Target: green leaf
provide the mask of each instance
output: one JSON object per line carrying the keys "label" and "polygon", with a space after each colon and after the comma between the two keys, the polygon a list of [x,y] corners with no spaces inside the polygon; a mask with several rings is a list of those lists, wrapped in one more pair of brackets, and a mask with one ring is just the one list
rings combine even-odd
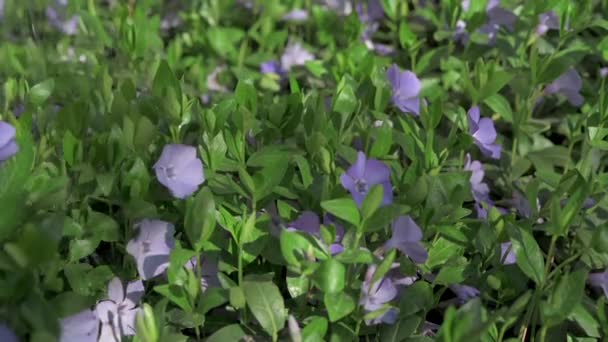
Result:
{"label": "green leaf", "polygon": [[88,216],[87,223],[87,227],[90,232],[92,232],[95,237],[103,241],[110,242],[118,241],[120,237],[119,226],[117,222],[111,217],[102,213],[94,211],[89,211]]}
{"label": "green leaf", "polygon": [[267,333],[268,332],[275,340],[278,333],[285,326],[286,314],[283,299],[277,286],[273,283],[269,281],[259,281],[245,280],[242,286],[246,297],[247,304],[254,316]]}
{"label": "green leaf", "polygon": [[544,259],[540,249],[536,241],[530,232],[519,227],[508,224],[508,231],[511,238],[513,251],[516,256],[516,262],[520,269],[531,279],[537,284],[542,284],[545,278],[544,269]]}
{"label": "green leaf", "polygon": [[324,303],[326,308],[328,312],[329,319],[331,322],[335,322],[348,315],[354,310],[356,306],[356,302],[351,296],[344,292],[340,292],[338,293],[325,293],[324,298]]}
{"label": "green leaf", "polygon": [[325,210],[333,215],[350,223],[356,226],[358,226],[361,220],[360,216],[359,211],[354,201],[350,198],[343,198],[339,199],[329,200],[321,202],[321,207]]}
{"label": "green leaf", "polygon": [[583,297],[588,271],[585,269],[580,269],[562,276],[550,298],[546,305],[541,305],[541,309],[544,317],[545,324],[550,325],[559,324],[571,314],[576,307],[580,304]]}
{"label": "green leaf", "polygon": [[344,288],[345,277],[346,273],[346,269],[343,264],[338,261],[334,259],[327,259],[321,263],[319,268],[315,271],[315,281],[317,285],[323,292],[330,293],[334,293],[342,291]]}
{"label": "green leaf", "polygon": [[233,325],[228,325],[218,330],[204,341],[209,342],[218,342],[235,341],[239,341],[246,335],[242,328],[241,328],[239,324],[231,324]]}
{"label": "green leaf", "polygon": [[488,97],[484,100],[485,104],[489,106],[493,111],[497,113],[508,122],[512,123],[514,122],[512,109],[509,103],[502,95],[498,94],[493,95]]}
{"label": "green leaf", "polygon": [[314,342],[324,340],[323,339],[327,332],[328,328],[328,321],[325,317],[317,316],[309,317],[309,322],[302,330],[302,342]]}
{"label": "green leaf", "polygon": [[166,284],[161,285],[154,286],[154,291],[162,295],[178,306],[182,309],[188,312],[192,311],[191,305],[188,299],[188,296],[186,292],[182,287],[174,285]]}
{"label": "green leaf", "polygon": [[30,100],[32,104],[39,106],[43,104],[51,95],[55,87],[55,83],[53,79],[48,79],[44,81],[33,86],[30,90],[28,94]]}
{"label": "green leaf", "polygon": [[384,193],[384,187],[380,184],[373,186],[368,193],[364,199],[362,203],[361,211],[362,219],[366,220],[372,216],[380,206],[382,202]]}
{"label": "green leaf", "polygon": [[193,200],[188,200],[185,218],[185,230],[191,244],[196,251],[201,251],[205,242],[210,238],[214,231],[216,226],[216,217],[215,204],[213,195],[208,187],[205,187],[199,191]]}
{"label": "green leaf", "polygon": [[507,84],[512,80],[515,75],[512,71],[507,71],[499,70],[493,72],[488,76],[489,80],[483,87],[480,92],[480,96],[479,101],[481,101],[488,97],[493,95],[497,93]]}
{"label": "green leaf", "polygon": [[381,331],[381,335],[380,340],[390,342],[397,342],[402,341],[413,334],[416,330],[420,324],[421,318],[417,316],[412,316],[405,318],[401,319],[394,324],[390,325],[384,325]]}

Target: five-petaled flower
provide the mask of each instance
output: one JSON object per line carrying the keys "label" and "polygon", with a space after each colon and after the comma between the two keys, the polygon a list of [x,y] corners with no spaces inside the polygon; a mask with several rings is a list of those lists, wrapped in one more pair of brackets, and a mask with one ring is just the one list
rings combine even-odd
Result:
{"label": "five-petaled flower", "polygon": [[495,143],[497,136],[493,121],[489,118],[481,118],[479,107],[473,106],[468,112],[469,129],[475,143],[484,155],[495,159],[499,159],[501,154],[501,146]]}
{"label": "five-petaled flower", "polygon": [[392,100],[395,106],[399,108],[402,112],[414,114],[416,116],[420,116],[420,102],[419,95],[421,88],[421,82],[414,73],[408,70],[402,72],[396,64],[393,64],[387,71],[387,78],[391,85],[392,91]]}
{"label": "five-petaled flower", "polygon": [[536,33],[540,36],[545,35],[548,30],[552,29],[556,30],[559,29],[559,18],[553,10],[548,11],[539,15],[539,22],[536,29]]}
{"label": "five-petaled flower", "polygon": [[95,311],[101,323],[100,341],[121,341],[121,337],[135,335],[135,321],[139,308],[137,305],[144,293],[144,287],[141,280],[134,281],[127,284],[126,288],[121,280],[115,277],[110,282],[108,286],[108,299],[99,302],[96,307]]}
{"label": "five-petaled flower", "polygon": [[8,159],[14,155],[18,152],[19,148],[15,140],[16,131],[14,127],[8,123],[0,120],[0,163]]}
{"label": "five-petaled flower", "polygon": [[480,296],[480,291],[476,288],[471,286],[459,284],[453,284],[449,286],[449,287],[452,292],[456,295],[460,303],[463,304],[476,297]]}
{"label": "five-petaled flower", "polygon": [[428,254],[424,247],[420,242],[423,236],[421,229],[419,227],[410,216],[400,216],[392,223],[392,236],[384,245],[385,250],[396,248],[406,255],[416,263],[424,263],[428,257]]}
{"label": "five-petaled flower", "polygon": [[583,82],[580,76],[576,70],[571,68],[563,74],[546,87],[544,91],[545,95],[556,94],[560,94],[566,97],[569,103],[576,107],[580,107],[584,103],[584,98],[579,94],[582,88]]}
{"label": "five-petaled flower", "polygon": [[144,220],[134,227],[139,230],[138,235],[127,243],[127,252],[135,258],[140,277],[144,280],[153,278],[163,273],[167,268],[169,264],[169,255],[174,246],[174,226],[170,223],[158,220]]}
{"label": "five-petaled flower", "polygon": [[601,272],[589,273],[588,278],[588,283],[592,286],[601,288],[604,293],[604,294],[608,299],[608,269],[603,272]]}
{"label": "five-petaled flower", "polygon": [[[321,239],[320,221],[319,216],[315,213],[311,211],[305,211],[295,220],[287,225],[287,230],[292,231],[299,231],[307,233]],[[331,254],[334,255],[341,253],[343,249],[341,242],[344,234],[344,230],[342,226],[334,223],[330,217],[326,215],[323,222],[325,226],[332,224],[335,226],[336,232],[334,242],[330,244],[329,249]]]}
{"label": "five-petaled flower", "polygon": [[87,309],[73,315],[65,318],[60,321],[61,331],[60,338],[60,342],[94,342],[98,341],[99,329],[100,321],[95,311]]}
{"label": "five-petaled flower", "polygon": [[169,144],[164,147],[160,157],[153,167],[159,182],[169,189],[170,193],[176,198],[183,199],[189,196],[197,190],[199,185],[203,183],[205,179],[202,161],[197,156],[196,147],[179,144]]}
{"label": "five-petaled flower", "polygon": [[398,290],[392,279],[389,277],[384,277],[372,283],[373,276],[378,266],[372,264],[368,269],[361,287],[361,297],[359,303],[364,309],[366,313],[374,312],[383,308],[387,310],[381,315],[371,320],[366,320],[366,325],[372,325],[382,323],[394,324],[396,320],[398,313],[395,308],[391,308],[388,304],[397,297]]}
{"label": "five-petaled flower", "polygon": [[359,151],[355,162],[346,172],[342,174],[340,178],[342,186],[350,192],[354,201],[360,207],[369,190],[375,185],[380,184],[383,188],[383,196],[382,205],[387,205],[391,203],[393,199],[392,186],[390,182],[390,168],[380,161],[375,159],[368,159],[363,152]]}

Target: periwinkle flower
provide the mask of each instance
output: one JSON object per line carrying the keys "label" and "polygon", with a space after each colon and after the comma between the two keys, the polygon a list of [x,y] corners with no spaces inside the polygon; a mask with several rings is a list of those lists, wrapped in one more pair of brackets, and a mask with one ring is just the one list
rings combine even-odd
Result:
{"label": "periwinkle flower", "polygon": [[201,258],[195,256],[186,263],[185,268],[191,270],[196,274],[198,271],[196,268],[199,262],[201,262],[200,277],[201,275],[201,289],[204,293],[208,288],[213,287],[219,287],[220,285],[218,274],[218,265],[217,260],[210,257],[204,256],[199,257]]}
{"label": "periwinkle flower", "polygon": [[608,269],[603,272],[601,272],[589,273],[587,281],[592,286],[601,288],[604,293],[604,294],[608,299]]}
{"label": "periwinkle flower", "polygon": [[381,0],[369,0],[360,2],[356,6],[356,11],[358,15],[361,22],[364,23],[370,23],[378,21],[384,19],[384,10],[380,1]]}
{"label": "periwinkle flower", "polygon": [[470,181],[472,194],[475,201],[475,206],[478,216],[478,218],[483,219],[487,218],[487,212],[483,205],[484,203],[490,207],[495,206],[489,196],[490,191],[489,186],[483,182],[484,175],[485,173],[482,164],[478,161],[472,160],[469,153],[466,157],[464,169],[467,171],[471,171]]}
{"label": "periwinkle flower", "polygon": [[47,19],[52,26],[58,29],[67,35],[75,35],[78,30],[79,16],[75,15],[67,19],[65,17],[65,11],[67,6],[67,2],[57,1],[54,6],[47,6],[45,11]]}
{"label": "periwinkle flower", "polygon": [[559,29],[559,18],[553,10],[548,11],[539,15],[539,22],[537,26],[536,31],[537,35],[542,36],[546,34],[548,30],[552,29],[556,30]]}
{"label": "periwinkle flower", "polygon": [[474,142],[479,148],[484,155],[494,159],[499,159],[501,154],[501,146],[495,143],[497,136],[493,121],[489,118],[480,118],[480,111],[478,106],[473,106],[468,112],[469,130],[474,140]]}
{"label": "periwinkle flower", "polygon": [[130,336],[135,335],[135,322],[136,316],[139,311],[138,304],[144,293],[144,287],[141,280],[134,281],[127,284],[126,289],[120,279],[115,277],[110,282],[108,286],[108,299],[99,302],[96,307],[95,311],[101,323],[100,341],[121,341],[121,336]]}
{"label": "periwinkle flower", "polygon": [[19,341],[16,335],[6,324],[2,323],[0,323],[0,341],[5,342],[17,342]]}
{"label": "periwinkle flower", "polygon": [[561,94],[567,98],[568,102],[574,106],[579,107],[583,104],[584,98],[580,94],[583,84],[583,82],[580,76],[576,70],[571,68],[563,74],[546,87],[544,91],[545,95],[557,94]]}
{"label": "periwinkle flower", "polygon": [[96,313],[92,310],[86,309],[74,315],[64,318],[60,322],[61,329],[60,338],[60,342],[94,342],[98,341],[99,329],[100,321]]}
{"label": "periwinkle flower", "polygon": [[[316,213],[309,211],[305,211],[295,220],[287,225],[287,231],[301,231],[321,239],[320,220]],[[326,225],[334,224],[336,231],[336,235],[333,243],[329,246],[330,252],[333,255],[339,254],[343,251],[343,247],[341,243],[344,234],[344,230],[342,226],[334,223],[332,219],[329,215],[325,215],[323,224]]]}
{"label": "periwinkle flower", "polygon": [[454,284],[449,286],[450,290],[456,295],[460,303],[463,304],[474,298],[479,296],[480,292],[477,288],[466,285],[458,284]]}
{"label": "periwinkle flower", "polygon": [[391,204],[393,199],[392,186],[390,182],[390,168],[380,161],[375,159],[368,159],[363,152],[359,151],[356,162],[344,173],[340,177],[341,185],[350,192],[355,203],[360,207],[369,190],[375,185],[380,184],[383,188],[383,196],[382,205],[386,205]]}
{"label": "periwinkle flower", "polygon": [[466,28],[467,27],[466,22],[462,20],[457,20],[456,25],[453,37],[454,41],[461,43],[462,45],[466,45],[469,41],[469,34]]}
{"label": "periwinkle flower", "polygon": [[279,75],[281,75],[285,72],[281,69],[280,63],[279,62],[275,60],[271,60],[263,63],[260,66],[260,72],[264,74],[268,74],[271,73]]}
{"label": "periwinkle flower", "polygon": [[127,252],[135,258],[139,275],[144,281],[155,277],[163,273],[167,268],[169,264],[169,256],[174,246],[175,242],[173,237],[174,231],[174,226],[170,223],[158,220],[144,220],[134,227],[139,230],[138,235],[127,243]]}
{"label": "periwinkle flower", "polygon": [[[486,34],[489,40],[489,44],[493,45],[495,42],[497,34],[502,26],[506,27],[508,30],[512,31],[515,23],[517,19],[516,15],[500,6],[500,0],[491,0],[487,2],[486,11],[487,22],[479,29],[479,32]],[[470,0],[462,0],[462,7],[464,11],[468,11],[470,4]],[[464,44],[468,41],[468,34],[466,39],[460,41]]]}
{"label": "periwinkle flower", "polygon": [[160,157],[153,167],[159,182],[165,186],[175,198],[183,199],[194,193],[205,180],[202,161],[197,156],[197,152],[195,147],[181,144],[169,144],[164,147]]}
{"label": "periwinkle flower", "polygon": [[501,243],[501,260],[504,265],[515,264],[516,262],[516,257],[512,247],[512,243],[510,242],[504,242],[506,243]]}
{"label": "periwinkle flower", "polygon": [[420,242],[423,236],[421,229],[419,227],[410,216],[400,216],[392,223],[392,236],[384,245],[385,250],[389,250],[393,248],[398,249],[416,263],[424,263],[428,257],[428,254],[424,247]]}
{"label": "periwinkle flower", "polygon": [[604,67],[599,69],[599,73],[601,78],[606,78],[608,75],[608,67]]}
{"label": "periwinkle flower", "polygon": [[15,141],[16,129],[10,124],[4,121],[0,121],[0,164],[8,159],[14,155],[19,151],[19,147]]}
{"label": "periwinkle flower", "polygon": [[[371,282],[377,266],[371,265],[368,269],[361,287],[361,297],[359,303],[359,305],[363,306],[365,312],[368,313],[378,310],[382,308],[397,297],[398,291],[391,278],[387,277],[382,278],[373,283]],[[383,323],[393,324],[396,322],[398,313],[396,309],[391,308],[382,315],[371,320],[366,320],[366,325],[373,325]]]}
{"label": "periwinkle flower", "polygon": [[402,72],[396,64],[393,64],[387,71],[387,78],[391,85],[392,89],[392,100],[395,106],[397,106],[402,112],[414,114],[415,116],[419,116],[420,110],[420,102],[419,95],[421,88],[421,82],[414,73],[408,70]]}
{"label": "periwinkle flower", "polygon": [[294,41],[290,41],[285,49],[283,54],[281,58],[281,67],[283,70],[288,71],[294,66],[298,66],[305,65],[306,62],[311,61],[315,59],[314,55],[312,54],[303,47],[301,43]]}
{"label": "periwinkle flower", "polygon": [[295,9],[283,15],[282,20],[299,22],[306,21],[308,18],[308,13],[306,10],[302,9]]}

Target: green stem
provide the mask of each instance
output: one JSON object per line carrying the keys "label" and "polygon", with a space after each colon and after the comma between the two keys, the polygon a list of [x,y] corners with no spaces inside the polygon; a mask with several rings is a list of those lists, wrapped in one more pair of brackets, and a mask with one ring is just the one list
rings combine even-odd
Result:
{"label": "green stem", "polygon": [[547,260],[546,261],[544,274],[545,274],[545,283],[540,286],[544,287],[547,282],[548,277],[552,262],[552,259],[554,255],[556,242],[558,237],[554,234],[551,239],[551,241],[549,249],[547,256]]}

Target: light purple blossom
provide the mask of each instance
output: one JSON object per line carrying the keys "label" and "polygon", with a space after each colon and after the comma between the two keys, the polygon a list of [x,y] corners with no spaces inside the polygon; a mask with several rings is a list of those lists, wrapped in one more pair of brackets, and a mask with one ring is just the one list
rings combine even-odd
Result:
{"label": "light purple blossom", "polygon": [[546,87],[544,91],[545,95],[556,94],[560,94],[566,97],[568,101],[574,106],[579,107],[583,104],[584,98],[579,94],[582,88],[583,82],[580,76],[576,70],[571,68],[563,74]]}
{"label": "light purple blossom", "polygon": [[139,275],[144,281],[155,277],[165,272],[169,264],[169,256],[174,246],[175,242],[173,237],[174,231],[174,226],[170,223],[158,220],[144,220],[134,227],[139,230],[138,235],[127,243],[127,252],[135,258]]}
{"label": "light purple blossom", "polygon": [[169,189],[170,193],[176,198],[183,199],[189,196],[198,190],[199,185],[203,183],[205,179],[202,161],[197,156],[197,152],[195,147],[181,144],[169,144],[164,147],[160,157],[153,167],[159,182]]}
{"label": "light purple blossom", "polygon": [[361,39],[368,49],[373,51],[383,56],[390,55],[395,51],[395,47],[390,45],[373,42],[372,38],[373,34],[378,30],[379,26],[378,22],[372,22],[374,23],[365,24],[366,26],[361,36]]}
{"label": "light purple blossom", "polygon": [[[287,225],[287,231],[299,231],[307,233],[321,239],[320,226],[320,219],[316,213],[309,211],[305,211],[295,220]],[[333,255],[339,254],[343,251],[343,247],[341,241],[344,234],[344,230],[342,226],[334,223],[329,215],[325,215],[323,224],[328,225],[333,224],[336,229],[336,234],[334,242],[329,246],[330,252]]]}
{"label": "light purple blossom", "polygon": [[396,64],[393,64],[387,71],[387,76],[392,88],[392,100],[395,106],[397,106],[402,112],[414,114],[415,116],[419,116],[420,112],[420,102],[419,95],[421,88],[421,82],[414,73],[408,70],[402,72]]}
{"label": "light purple blossom", "polygon": [[378,21],[384,19],[384,10],[381,4],[380,0],[369,0],[360,2],[356,6],[356,11],[358,15],[361,22],[364,23],[370,23]]}
{"label": "light purple blossom", "polygon": [[601,78],[606,78],[608,75],[608,67],[604,67],[599,69],[599,73]]}
{"label": "light purple blossom", "polygon": [[480,292],[477,288],[466,285],[456,284],[454,284],[449,286],[450,290],[455,293],[460,303],[463,304],[474,298],[479,296]]}
{"label": "light purple blossom", "polygon": [[5,324],[4,323],[0,323],[0,341],[5,342],[17,342],[19,341],[15,333]]}
{"label": "light purple blossom", "polygon": [[539,22],[536,29],[536,33],[540,36],[545,35],[547,31],[551,29],[558,30],[559,28],[559,18],[553,10],[548,11],[539,15]]}
{"label": "light purple blossom", "polygon": [[462,20],[458,20],[456,23],[455,31],[453,37],[454,41],[458,42],[464,45],[468,44],[470,36],[466,28],[467,26],[466,22]]}
{"label": "light purple blossom", "polygon": [[603,272],[589,273],[588,278],[588,283],[592,286],[601,288],[604,293],[604,294],[608,299],[608,269]]}
{"label": "light purple blossom", "polygon": [[284,15],[283,14],[282,20],[299,22],[306,21],[308,18],[308,13],[306,10],[302,9],[294,9]]}
{"label": "light purple blossom", "polygon": [[[489,0],[486,9],[486,15],[487,21],[478,31],[487,35],[489,40],[489,44],[494,44],[498,33],[501,27],[504,27],[510,31],[512,31],[517,18],[515,14],[501,7],[499,0]],[[461,4],[464,11],[468,11],[470,6],[470,0],[463,0]],[[460,39],[461,43],[465,44],[468,40],[468,34],[466,39]]]}
{"label": "light purple blossom", "polygon": [[135,335],[135,322],[136,316],[140,309],[137,305],[144,293],[144,287],[141,280],[134,281],[127,284],[126,288],[121,280],[115,277],[110,282],[108,286],[108,299],[99,302],[96,307],[95,311],[101,322],[101,329],[99,341],[120,341],[122,336],[130,336]]}
{"label": "light purple blossom", "polygon": [[419,227],[410,216],[400,216],[392,223],[392,236],[384,245],[385,250],[389,250],[393,248],[397,249],[406,255],[416,263],[424,263],[428,257],[428,254],[424,247],[420,242],[423,236],[421,229]]}
{"label": "light purple blossom", "polygon": [[303,47],[301,43],[294,41],[290,41],[285,49],[280,61],[282,70],[289,71],[294,66],[299,66],[303,65],[307,62],[315,59],[314,55],[312,54]]}
{"label": "light purple blossom", "polygon": [[[219,287],[220,285],[218,274],[218,265],[217,260],[205,256],[201,256],[200,260],[202,260],[200,272],[201,278],[201,289],[204,293],[208,288],[213,287]],[[186,263],[185,268],[194,271],[195,275],[197,271],[196,268],[200,258],[195,256]]]}
{"label": "light purple blossom", "polygon": [[504,242],[506,243],[501,243],[501,258],[502,262],[504,265],[515,264],[516,262],[516,257],[512,247],[512,243],[510,242]]}
{"label": "light purple blossom", "polygon": [[375,159],[368,159],[363,152],[359,151],[356,162],[344,173],[340,177],[342,186],[350,192],[355,203],[360,207],[369,190],[375,185],[380,184],[384,188],[382,205],[387,205],[392,203],[393,199],[392,186],[390,182],[390,168],[380,161]]}
{"label": "light purple blossom", "polygon": [[67,19],[65,18],[65,14],[62,12],[65,12],[67,5],[60,1],[56,1],[55,6],[47,6],[45,11],[47,19],[51,25],[62,32],[67,35],[74,35],[78,32],[79,16],[75,15]]}
{"label": "light purple blossom", "polygon": [[275,60],[271,60],[263,63],[260,66],[260,72],[264,74],[273,73],[278,75],[282,75],[284,72],[281,68],[280,64],[279,62]]}
{"label": "light purple blossom", "polygon": [[19,147],[15,141],[16,129],[10,124],[4,121],[0,121],[0,164],[14,155],[19,151]]}
{"label": "light purple blossom", "polygon": [[483,219],[487,218],[487,212],[482,203],[484,203],[491,207],[495,206],[489,196],[490,192],[489,186],[483,182],[484,175],[485,173],[482,165],[479,161],[471,160],[471,155],[467,153],[464,168],[467,171],[471,171],[470,181],[472,194],[475,201],[475,206],[478,216],[478,218]]}
{"label": "light purple blossom", "polygon": [[[361,287],[361,297],[359,303],[364,309],[366,313],[369,313],[384,308],[386,305],[397,297],[398,290],[390,277],[385,277],[373,283],[372,284],[372,279],[377,267],[376,265],[371,265],[368,269]],[[395,308],[391,308],[382,315],[372,320],[366,320],[366,325],[373,325],[383,323],[393,324],[396,322],[398,313]]]}
{"label": "light purple blossom", "polygon": [[480,118],[480,111],[478,106],[473,106],[468,112],[469,130],[476,144],[485,156],[495,159],[499,159],[501,154],[501,146],[495,143],[497,136],[493,121],[489,118]]}
{"label": "light purple blossom", "polygon": [[100,321],[95,312],[89,309],[86,309],[74,315],[64,318],[60,322],[61,330],[59,342],[94,342],[98,341],[99,329]]}

